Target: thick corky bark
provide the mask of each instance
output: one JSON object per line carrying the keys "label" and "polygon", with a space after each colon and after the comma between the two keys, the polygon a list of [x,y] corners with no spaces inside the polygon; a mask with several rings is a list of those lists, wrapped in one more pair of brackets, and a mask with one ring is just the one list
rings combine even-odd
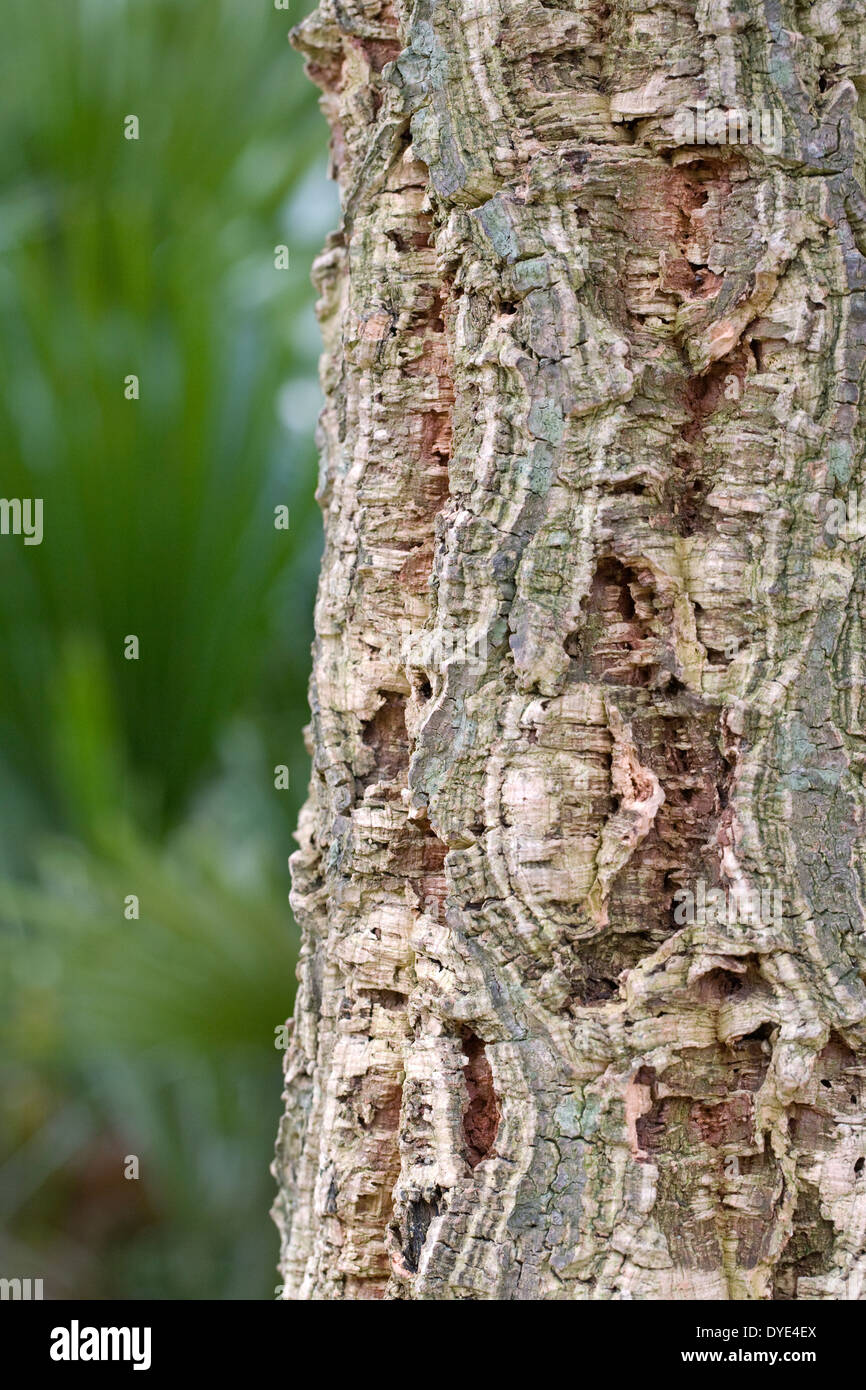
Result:
{"label": "thick corky bark", "polygon": [[[312,682],[313,779],[292,871],[304,946],[277,1171],[284,1286],[288,1298],[509,1299],[858,1299],[866,1297],[866,956],[862,830],[866,760],[863,531],[838,519],[865,480],[860,390],[866,346],[866,201],[864,195],[865,0],[417,0],[326,0],[295,36],[324,92],[345,219],[316,266],[324,342],[320,496],[327,521]],[[682,115],[710,108],[769,114],[764,138],[710,145]]]}

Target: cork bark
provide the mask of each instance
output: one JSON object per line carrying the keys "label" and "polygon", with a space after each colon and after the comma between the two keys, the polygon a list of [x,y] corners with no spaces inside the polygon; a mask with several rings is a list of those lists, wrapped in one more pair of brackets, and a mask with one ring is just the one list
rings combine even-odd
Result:
{"label": "cork bark", "polygon": [[[327,0],[293,35],[323,93],[344,216],[315,267],[324,348],[319,495],[326,523],[311,690],[313,778],[293,861],[293,905],[304,936],[276,1172],[285,1297],[295,1299],[860,1299],[866,1297],[866,969],[863,826],[866,743],[861,383],[866,347],[866,4],[854,0]],[[760,116],[746,127],[699,122],[717,110]]]}

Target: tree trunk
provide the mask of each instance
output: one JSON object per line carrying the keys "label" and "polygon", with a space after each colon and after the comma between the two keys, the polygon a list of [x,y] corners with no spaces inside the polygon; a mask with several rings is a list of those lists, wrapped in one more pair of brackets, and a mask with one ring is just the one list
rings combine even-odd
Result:
{"label": "tree trunk", "polygon": [[856,504],[864,472],[859,390],[866,348],[866,204],[864,193],[865,0],[420,0],[327,0],[294,35],[324,93],[345,216],[316,266],[324,344],[320,489],[327,524],[311,688],[313,779],[293,862],[293,904],[304,935],[276,1174],[287,1298],[504,1299],[866,1299],[866,940],[864,936],[864,528]]}

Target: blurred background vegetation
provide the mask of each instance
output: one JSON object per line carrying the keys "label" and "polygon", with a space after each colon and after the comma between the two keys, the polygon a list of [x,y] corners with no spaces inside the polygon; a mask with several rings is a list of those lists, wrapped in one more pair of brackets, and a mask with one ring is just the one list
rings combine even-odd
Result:
{"label": "blurred background vegetation", "polygon": [[[308,269],[338,213],[326,176],[326,127],[286,32],[312,5],[276,11],[271,0],[70,0],[51,6],[5,0],[0,61],[0,496],[44,499],[44,543],[0,535],[0,1276],[44,1278],[46,1297],[272,1298],[277,1242],[268,1214],[274,1188],[268,1170],[280,1106],[281,1058],[274,1031],[292,1009],[296,944],[288,908],[286,859],[308,770],[302,739],[320,525],[314,502],[317,332]],[[139,636],[140,660],[124,660],[124,638]],[[290,791],[275,789],[275,766],[290,767]],[[290,270],[275,269],[274,247],[290,247]],[[274,507],[290,507],[290,529],[274,528]],[[126,115],[139,116],[140,139],[124,139]],[[140,400],[125,399],[124,380],[139,375]],[[124,1178],[126,1156],[139,1156],[140,1179]],[[139,920],[124,916],[130,894],[140,899]]]}

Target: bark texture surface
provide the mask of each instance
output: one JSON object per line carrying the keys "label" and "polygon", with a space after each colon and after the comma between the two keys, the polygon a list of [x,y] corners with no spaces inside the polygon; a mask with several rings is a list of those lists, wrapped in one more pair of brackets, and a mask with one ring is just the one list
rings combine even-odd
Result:
{"label": "bark texture surface", "polygon": [[[866,962],[863,825],[866,737],[863,528],[827,524],[864,484],[862,382],[866,349],[865,0],[326,0],[295,34],[330,117],[344,220],[316,264],[324,345],[319,496],[327,519],[311,692],[313,777],[292,868],[303,955],[276,1172],[286,1298],[419,1299],[866,1299]],[[698,106],[772,113],[783,135],[775,147],[684,140],[677,113]],[[725,909],[678,911],[690,892]]]}

